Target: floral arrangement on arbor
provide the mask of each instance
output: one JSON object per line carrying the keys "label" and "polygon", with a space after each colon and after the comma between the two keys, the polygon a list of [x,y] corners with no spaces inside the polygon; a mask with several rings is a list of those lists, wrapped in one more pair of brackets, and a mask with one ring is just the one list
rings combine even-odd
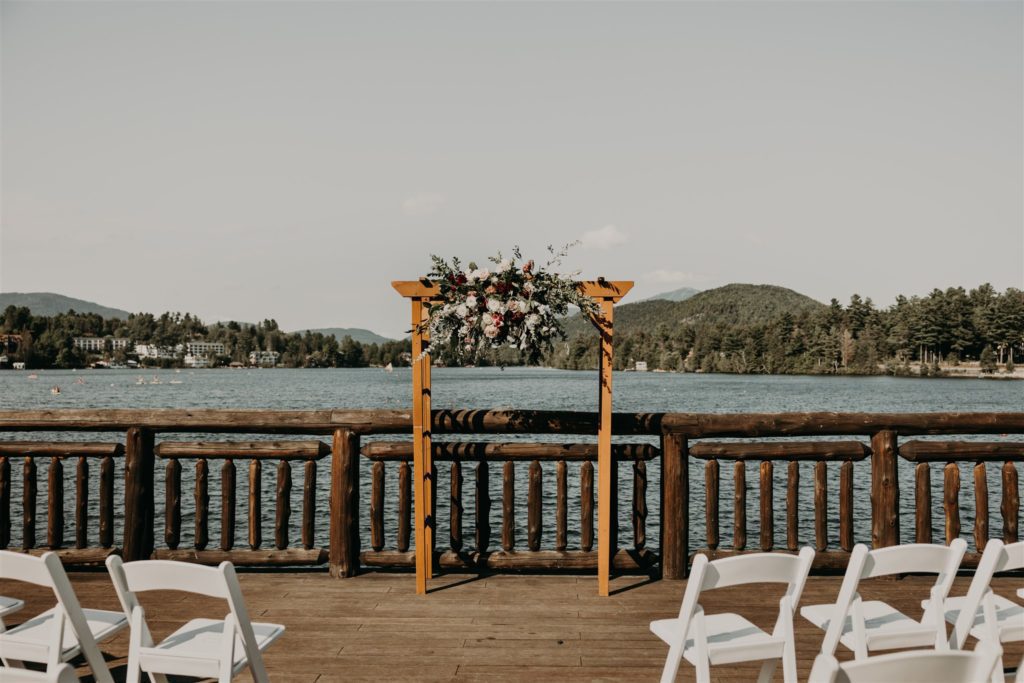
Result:
{"label": "floral arrangement on arbor", "polygon": [[428,316],[420,330],[429,333],[430,343],[423,355],[450,350],[460,362],[474,362],[480,353],[490,349],[509,348],[518,349],[533,363],[546,351],[551,351],[555,338],[564,339],[565,335],[560,318],[568,314],[570,305],[577,307],[585,314],[596,315],[599,309],[593,299],[581,293],[574,273],[567,276],[554,272],[571,244],[557,252],[549,245],[550,261],[538,268],[532,259],[523,263],[519,247],[514,248],[512,258],[505,258],[499,253],[489,259],[494,267],[480,268],[472,261],[464,268],[457,257],[449,261],[432,254],[433,268],[427,277],[439,286],[439,299],[428,304]]}

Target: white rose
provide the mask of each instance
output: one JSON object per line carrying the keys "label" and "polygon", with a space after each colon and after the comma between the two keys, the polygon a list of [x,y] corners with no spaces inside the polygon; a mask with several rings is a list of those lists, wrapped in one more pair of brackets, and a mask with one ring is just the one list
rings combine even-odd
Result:
{"label": "white rose", "polygon": [[511,267],[511,260],[507,259],[502,259],[496,267],[496,272],[501,273],[508,271]]}
{"label": "white rose", "polygon": [[470,308],[475,308],[477,305],[477,299],[475,296],[471,295],[465,299],[465,305]]}
{"label": "white rose", "polygon": [[528,280],[523,286],[523,291],[528,294],[532,294],[535,290],[535,286]]}
{"label": "white rose", "polygon": [[461,318],[466,318],[469,312],[468,306],[464,303],[457,306],[455,310],[457,315]]}
{"label": "white rose", "polygon": [[486,327],[492,325],[494,320],[491,314],[485,312],[481,317],[481,326]]}
{"label": "white rose", "polygon": [[466,277],[468,282],[475,282],[478,278],[478,271],[476,270],[467,269],[464,273]]}
{"label": "white rose", "polygon": [[499,328],[492,324],[484,327],[484,334],[489,338],[495,338],[499,332]]}
{"label": "white rose", "polygon": [[489,270],[485,268],[477,271],[479,279],[483,282],[487,280],[492,276]]}
{"label": "white rose", "polygon": [[502,304],[499,300],[491,298],[487,302],[487,310],[491,312],[501,312],[503,308]]}

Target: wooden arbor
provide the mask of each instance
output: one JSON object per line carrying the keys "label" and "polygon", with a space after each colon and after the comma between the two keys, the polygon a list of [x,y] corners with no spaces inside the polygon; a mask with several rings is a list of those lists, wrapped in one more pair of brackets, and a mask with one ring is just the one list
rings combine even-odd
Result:
{"label": "wooden arbor", "polygon": [[[416,594],[426,594],[426,580],[433,575],[434,520],[431,514],[433,506],[431,431],[431,358],[422,354],[429,341],[428,333],[419,326],[427,319],[427,304],[438,296],[440,288],[429,280],[413,281],[392,281],[392,287],[412,303],[413,410],[414,518],[415,524]],[[598,592],[600,596],[608,596],[611,565],[614,550],[611,546],[617,521],[612,518],[612,502],[614,494],[615,470],[611,452],[612,414],[613,307],[634,286],[632,281],[609,281],[602,279],[580,283],[581,292],[599,303],[599,314],[591,317],[600,334],[599,369],[598,485]]]}

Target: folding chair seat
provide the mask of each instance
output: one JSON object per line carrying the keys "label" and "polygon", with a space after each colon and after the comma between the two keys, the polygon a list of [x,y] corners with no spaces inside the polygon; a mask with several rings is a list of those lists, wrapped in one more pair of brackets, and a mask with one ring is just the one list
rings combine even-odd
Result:
{"label": "folding chair seat", "polygon": [[[285,627],[277,624],[251,623],[233,565],[225,561],[215,568],[173,561],[142,561],[123,563],[119,557],[111,556],[106,562],[123,608],[132,623],[126,679],[129,683],[137,683],[144,670],[158,680],[166,674],[217,678],[221,683],[226,683],[246,668],[250,669],[253,679],[259,683],[269,683],[261,652],[284,633]],[[159,643],[154,642],[136,593],[151,590],[167,590],[182,591],[226,600],[230,611],[224,619],[193,618]]]}
{"label": "folding chair seat", "polygon": [[884,682],[915,683],[978,683],[988,680],[996,666],[1001,653],[1001,648],[984,642],[974,652],[956,651],[913,651],[877,656],[849,662],[839,663],[833,655],[822,653],[816,659],[809,677],[809,683],[880,683]]}
{"label": "folding chair seat", "polygon": [[908,544],[869,551],[862,543],[854,547],[836,604],[804,606],[801,610],[802,616],[826,632],[820,653],[832,655],[840,642],[854,653],[856,659],[866,658],[871,651],[922,647],[948,649],[945,623],[940,608],[927,608],[919,622],[883,601],[862,601],[857,589],[862,579],[905,573],[924,573],[938,575],[929,593],[933,601],[941,605],[948,594],[966,548],[966,542],[956,538],[949,546],[925,544]]}
{"label": "folding chair seat", "polygon": [[101,683],[113,683],[98,644],[110,638],[128,625],[124,615],[118,612],[82,608],[79,603],[58,556],[50,551],[39,557],[8,551],[0,551],[0,578],[30,583],[52,589],[57,600],[56,606],[0,634],[0,657],[11,667],[18,668],[21,662],[43,663],[52,674],[61,663],[69,661],[80,655],[84,656],[92,669],[94,678]]}
{"label": "folding chair seat", "polygon": [[[661,679],[662,683],[673,681],[683,658],[696,667],[696,678],[699,683],[710,682],[710,665],[764,660],[759,681],[770,681],[778,660],[782,660],[785,683],[796,683],[795,641],[792,620],[814,557],[814,550],[805,546],[798,556],[779,553],[759,553],[743,555],[709,562],[706,556],[700,554],[695,558],[686,587],[678,618],[660,620],[650,623],[651,631],[670,646]],[[769,634],[742,616],[734,613],[706,614],[699,601],[701,592],[715,589],[755,583],[786,583],[788,588],[779,603],[779,612],[773,632]]]}
{"label": "folding chair seat", "polygon": [[[21,600],[5,596],[0,595],[0,620],[4,617],[17,612],[23,608],[25,603]],[[0,621],[0,632],[2,630],[2,621]]]}

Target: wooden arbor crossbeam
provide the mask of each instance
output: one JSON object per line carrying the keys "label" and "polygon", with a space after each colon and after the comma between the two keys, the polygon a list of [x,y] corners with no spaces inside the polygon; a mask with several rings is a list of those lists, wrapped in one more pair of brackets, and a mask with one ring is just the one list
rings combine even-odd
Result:
{"label": "wooden arbor crossbeam", "polygon": [[[433,509],[433,464],[430,429],[431,421],[431,358],[423,353],[429,342],[428,332],[420,327],[428,315],[427,304],[439,296],[439,286],[429,279],[409,281],[393,281],[392,286],[401,296],[410,299],[412,305],[413,409],[414,518],[415,522],[416,584],[417,594],[425,594],[427,579],[433,577],[434,520],[431,513]],[[602,279],[581,282],[579,286],[581,293],[594,299],[599,304],[599,312],[591,318],[600,333],[599,372],[598,476],[598,592],[600,596],[608,596],[617,520],[612,519],[612,503],[617,479],[611,449],[612,415],[613,307],[632,289],[633,281],[610,281]]]}

